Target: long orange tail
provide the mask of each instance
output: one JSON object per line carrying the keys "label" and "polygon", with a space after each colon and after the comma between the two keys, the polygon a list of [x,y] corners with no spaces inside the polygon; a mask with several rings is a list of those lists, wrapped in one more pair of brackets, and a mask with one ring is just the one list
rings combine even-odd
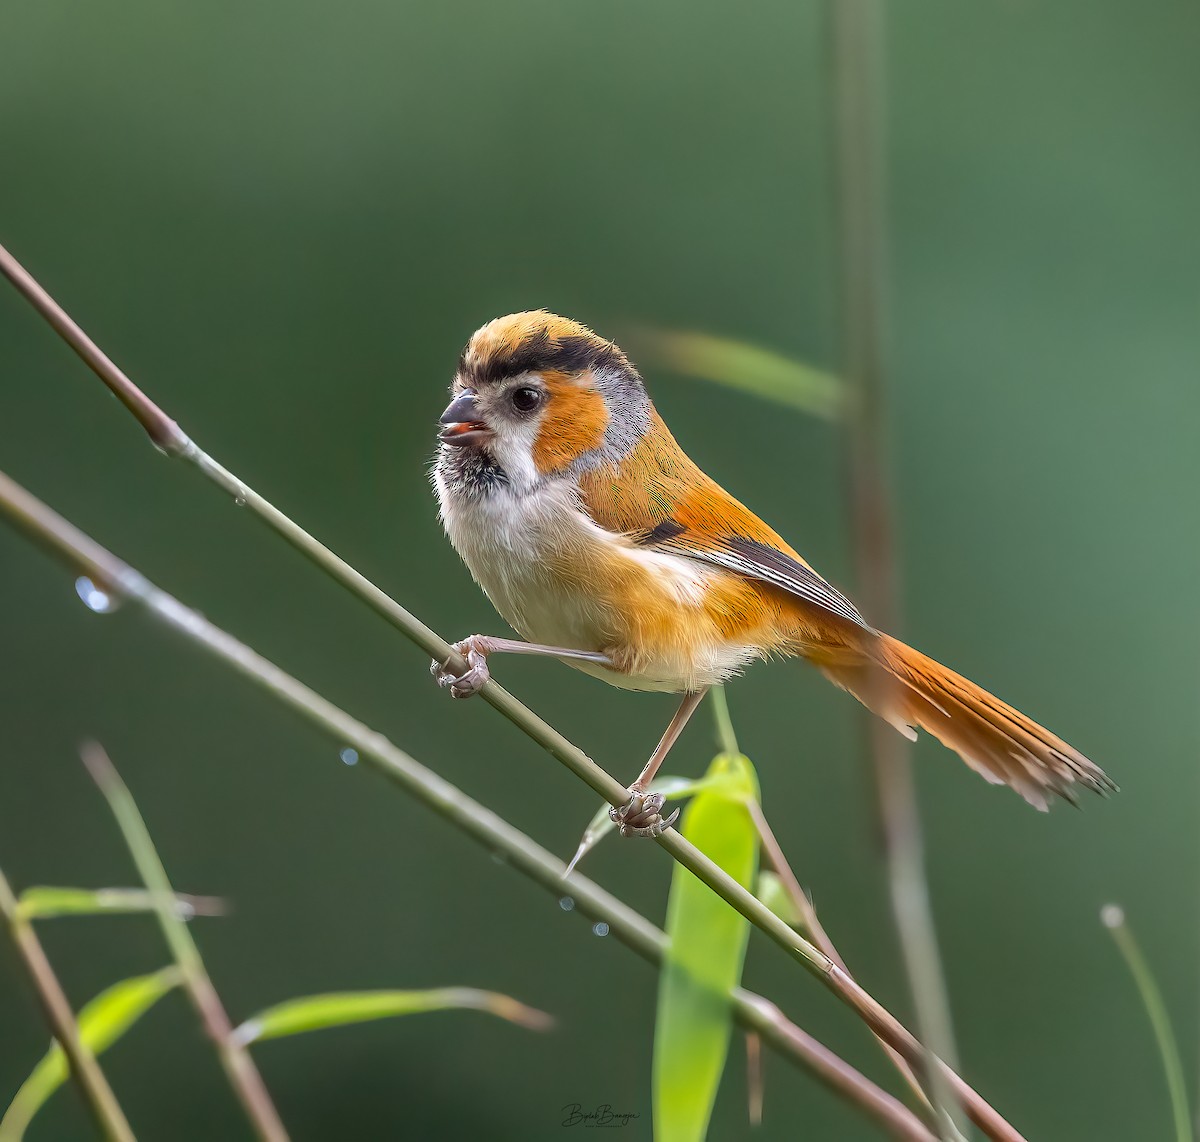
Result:
{"label": "long orange tail", "polygon": [[[873,648],[875,658],[888,672],[879,688],[887,707],[876,711],[903,733],[915,739],[912,727],[924,729],[956,753],[991,784],[1007,784],[1038,810],[1048,809],[1048,794],[1056,794],[1074,803],[1077,785],[1103,794],[1117,788],[1101,769],[1063,740],[972,682],[898,640],[882,634]],[[851,662],[841,655],[817,654],[812,660],[835,683],[870,706],[870,663],[861,652]]]}

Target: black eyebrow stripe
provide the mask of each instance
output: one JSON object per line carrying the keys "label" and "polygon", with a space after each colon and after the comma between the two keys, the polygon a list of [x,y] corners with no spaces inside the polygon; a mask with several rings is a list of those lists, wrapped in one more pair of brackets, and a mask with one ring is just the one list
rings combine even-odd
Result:
{"label": "black eyebrow stripe", "polygon": [[542,328],[524,340],[510,352],[496,355],[484,361],[469,361],[465,351],[459,362],[459,375],[476,386],[492,384],[529,372],[556,371],[572,374],[605,367],[629,367],[621,351],[612,344],[591,336],[571,334],[553,340],[547,329]]}

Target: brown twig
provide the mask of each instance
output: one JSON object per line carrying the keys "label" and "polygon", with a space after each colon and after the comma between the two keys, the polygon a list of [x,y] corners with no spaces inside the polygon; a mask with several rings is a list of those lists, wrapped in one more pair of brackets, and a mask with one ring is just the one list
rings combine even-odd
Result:
{"label": "brown twig", "polygon": [[[500,818],[409,757],[382,735],[355,719],[159,588],[0,473],[0,513],[70,566],[107,585],[120,599],[139,605],[328,733],[335,741],[352,745],[362,758],[454,824],[559,894],[566,890],[606,920],[612,931],[646,958],[660,959],[665,935],[616,900],[577,875],[565,877],[566,866]],[[839,968],[673,830],[669,850],[709,886],[812,970],[830,989],[908,1057],[921,1054],[917,1040]],[[775,1025],[767,1015],[774,1005],[739,991],[735,996],[735,1012],[742,1023],[761,1031],[766,1039],[877,1118],[882,1106],[894,1112],[893,1124],[910,1130],[904,1137],[930,1137],[926,1128],[908,1109],[863,1078],[796,1027]],[[952,1077],[971,1099],[991,1135],[1009,1142],[1021,1142],[1020,1136],[956,1075]]]}
{"label": "brown twig", "polygon": [[20,914],[17,901],[5,876],[0,871],[0,913],[5,919],[21,959],[56,1039],[61,1047],[88,1109],[102,1135],[111,1142],[134,1142],[133,1132],[93,1052],[83,1041],[75,1015],[31,923]]}
{"label": "brown twig", "polygon": [[[761,848],[770,866],[778,877],[800,919],[801,926],[817,946],[846,973],[850,974],[848,967],[820,922],[816,910],[789,863],[759,803],[751,802],[751,814],[759,835]],[[877,1035],[881,1046],[901,1075],[917,1100],[922,1113],[932,1115],[933,1109],[916,1073],[902,1055]]]}
{"label": "brown twig", "polygon": [[[577,874],[568,877],[563,863],[518,830],[403,753],[381,735],[368,729],[232,638],[163,593],[40,504],[0,473],[0,509],[19,521],[24,531],[36,534],[51,551],[150,609],[180,632],[198,642],[325,730],[338,742],[351,742],[366,760],[491,851],[559,897],[567,890],[582,913],[605,922],[620,941],[651,963],[660,963],[665,953],[667,935],[591,881]],[[734,1014],[741,1024],[759,1034],[784,1056],[804,1067],[843,1099],[857,1106],[897,1138],[918,1142],[934,1142],[934,1137],[907,1108],[790,1021],[769,1000],[739,988],[732,995]],[[149,840],[131,797],[100,747],[92,742],[83,749],[88,767],[117,812],[147,886],[163,901],[171,920],[182,926],[171,907],[174,897]],[[170,942],[191,989],[199,986],[202,994],[195,1000],[217,1045],[230,1041],[227,1019],[194,948],[177,946],[176,938]],[[152,607],[143,593],[151,591],[161,596]],[[160,911],[169,939],[174,927]]]}
{"label": "brown twig", "polygon": [[80,749],[83,763],[108,802],[145,885],[152,896],[162,932],[181,974],[183,983],[207,1035],[212,1040],[228,1080],[256,1135],[265,1142],[289,1142],[287,1133],[258,1070],[247,1050],[234,1036],[233,1027],[185,921],[179,915],[175,893],[135,801],[102,746],[96,742],[86,742]]}
{"label": "brown twig", "polygon": [[[897,630],[896,570],[886,467],[886,409],[884,367],[885,237],[881,132],[882,0],[834,0],[832,8],[832,75],[837,185],[840,229],[844,375],[851,389],[849,483],[858,580],[866,614],[882,629]],[[883,719],[867,717],[869,739],[893,913],[922,1038],[930,1054],[957,1068],[953,1031],[925,874],[920,822],[910,756],[904,741]],[[937,1065],[918,1057],[914,1063],[927,1078],[928,1090],[942,1120],[943,1138],[954,1139],[966,1129],[958,1099]],[[890,679],[877,667],[868,680],[868,705],[886,709]]]}

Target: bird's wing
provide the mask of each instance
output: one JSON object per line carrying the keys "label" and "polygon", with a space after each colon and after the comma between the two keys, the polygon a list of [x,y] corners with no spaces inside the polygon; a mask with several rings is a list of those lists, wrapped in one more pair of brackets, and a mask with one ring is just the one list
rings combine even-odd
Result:
{"label": "bird's wing", "polygon": [[627,535],[635,545],[700,561],[773,586],[825,612],[868,631],[872,629],[850,601],[809,566],[782,538],[702,471],[682,451],[655,412],[650,430],[618,466],[603,466],[584,473],[579,482],[582,507],[601,528]]}
{"label": "bird's wing", "polygon": [[806,564],[787,552],[743,535],[732,533],[706,538],[703,544],[686,543],[682,534],[676,541],[658,545],[659,549],[721,567],[747,577],[771,584],[802,600],[864,629],[871,629],[855,606],[841,593]]}

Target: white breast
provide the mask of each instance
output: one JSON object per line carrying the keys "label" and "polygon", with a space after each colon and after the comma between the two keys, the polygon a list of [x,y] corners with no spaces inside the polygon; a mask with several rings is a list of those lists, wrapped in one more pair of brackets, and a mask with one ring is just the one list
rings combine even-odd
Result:
{"label": "white breast", "polygon": [[[517,492],[500,485],[485,495],[459,495],[447,486],[440,471],[434,477],[445,531],[472,574],[502,616],[528,641],[579,650],[604,651],[611,642],[614,600],[604,597],[602,582],[587,590],[567,586],[557,568],[572,567],[575,581],[602,554],[626,559],[673,594],[679,606],[700,615],[707,582],[725,572],[683,557],[645,550],[599,527],[581,509],[572,483],[566,479],[545,481],[533,489]],[[758,655],[757,647],[727,643],[714,628],[711,637],[685,646],[664,646],[634,675],[617,673],[595,664],[566,660],[571,666],[623,688],[677,692],[714,684],[735,673]]]}

